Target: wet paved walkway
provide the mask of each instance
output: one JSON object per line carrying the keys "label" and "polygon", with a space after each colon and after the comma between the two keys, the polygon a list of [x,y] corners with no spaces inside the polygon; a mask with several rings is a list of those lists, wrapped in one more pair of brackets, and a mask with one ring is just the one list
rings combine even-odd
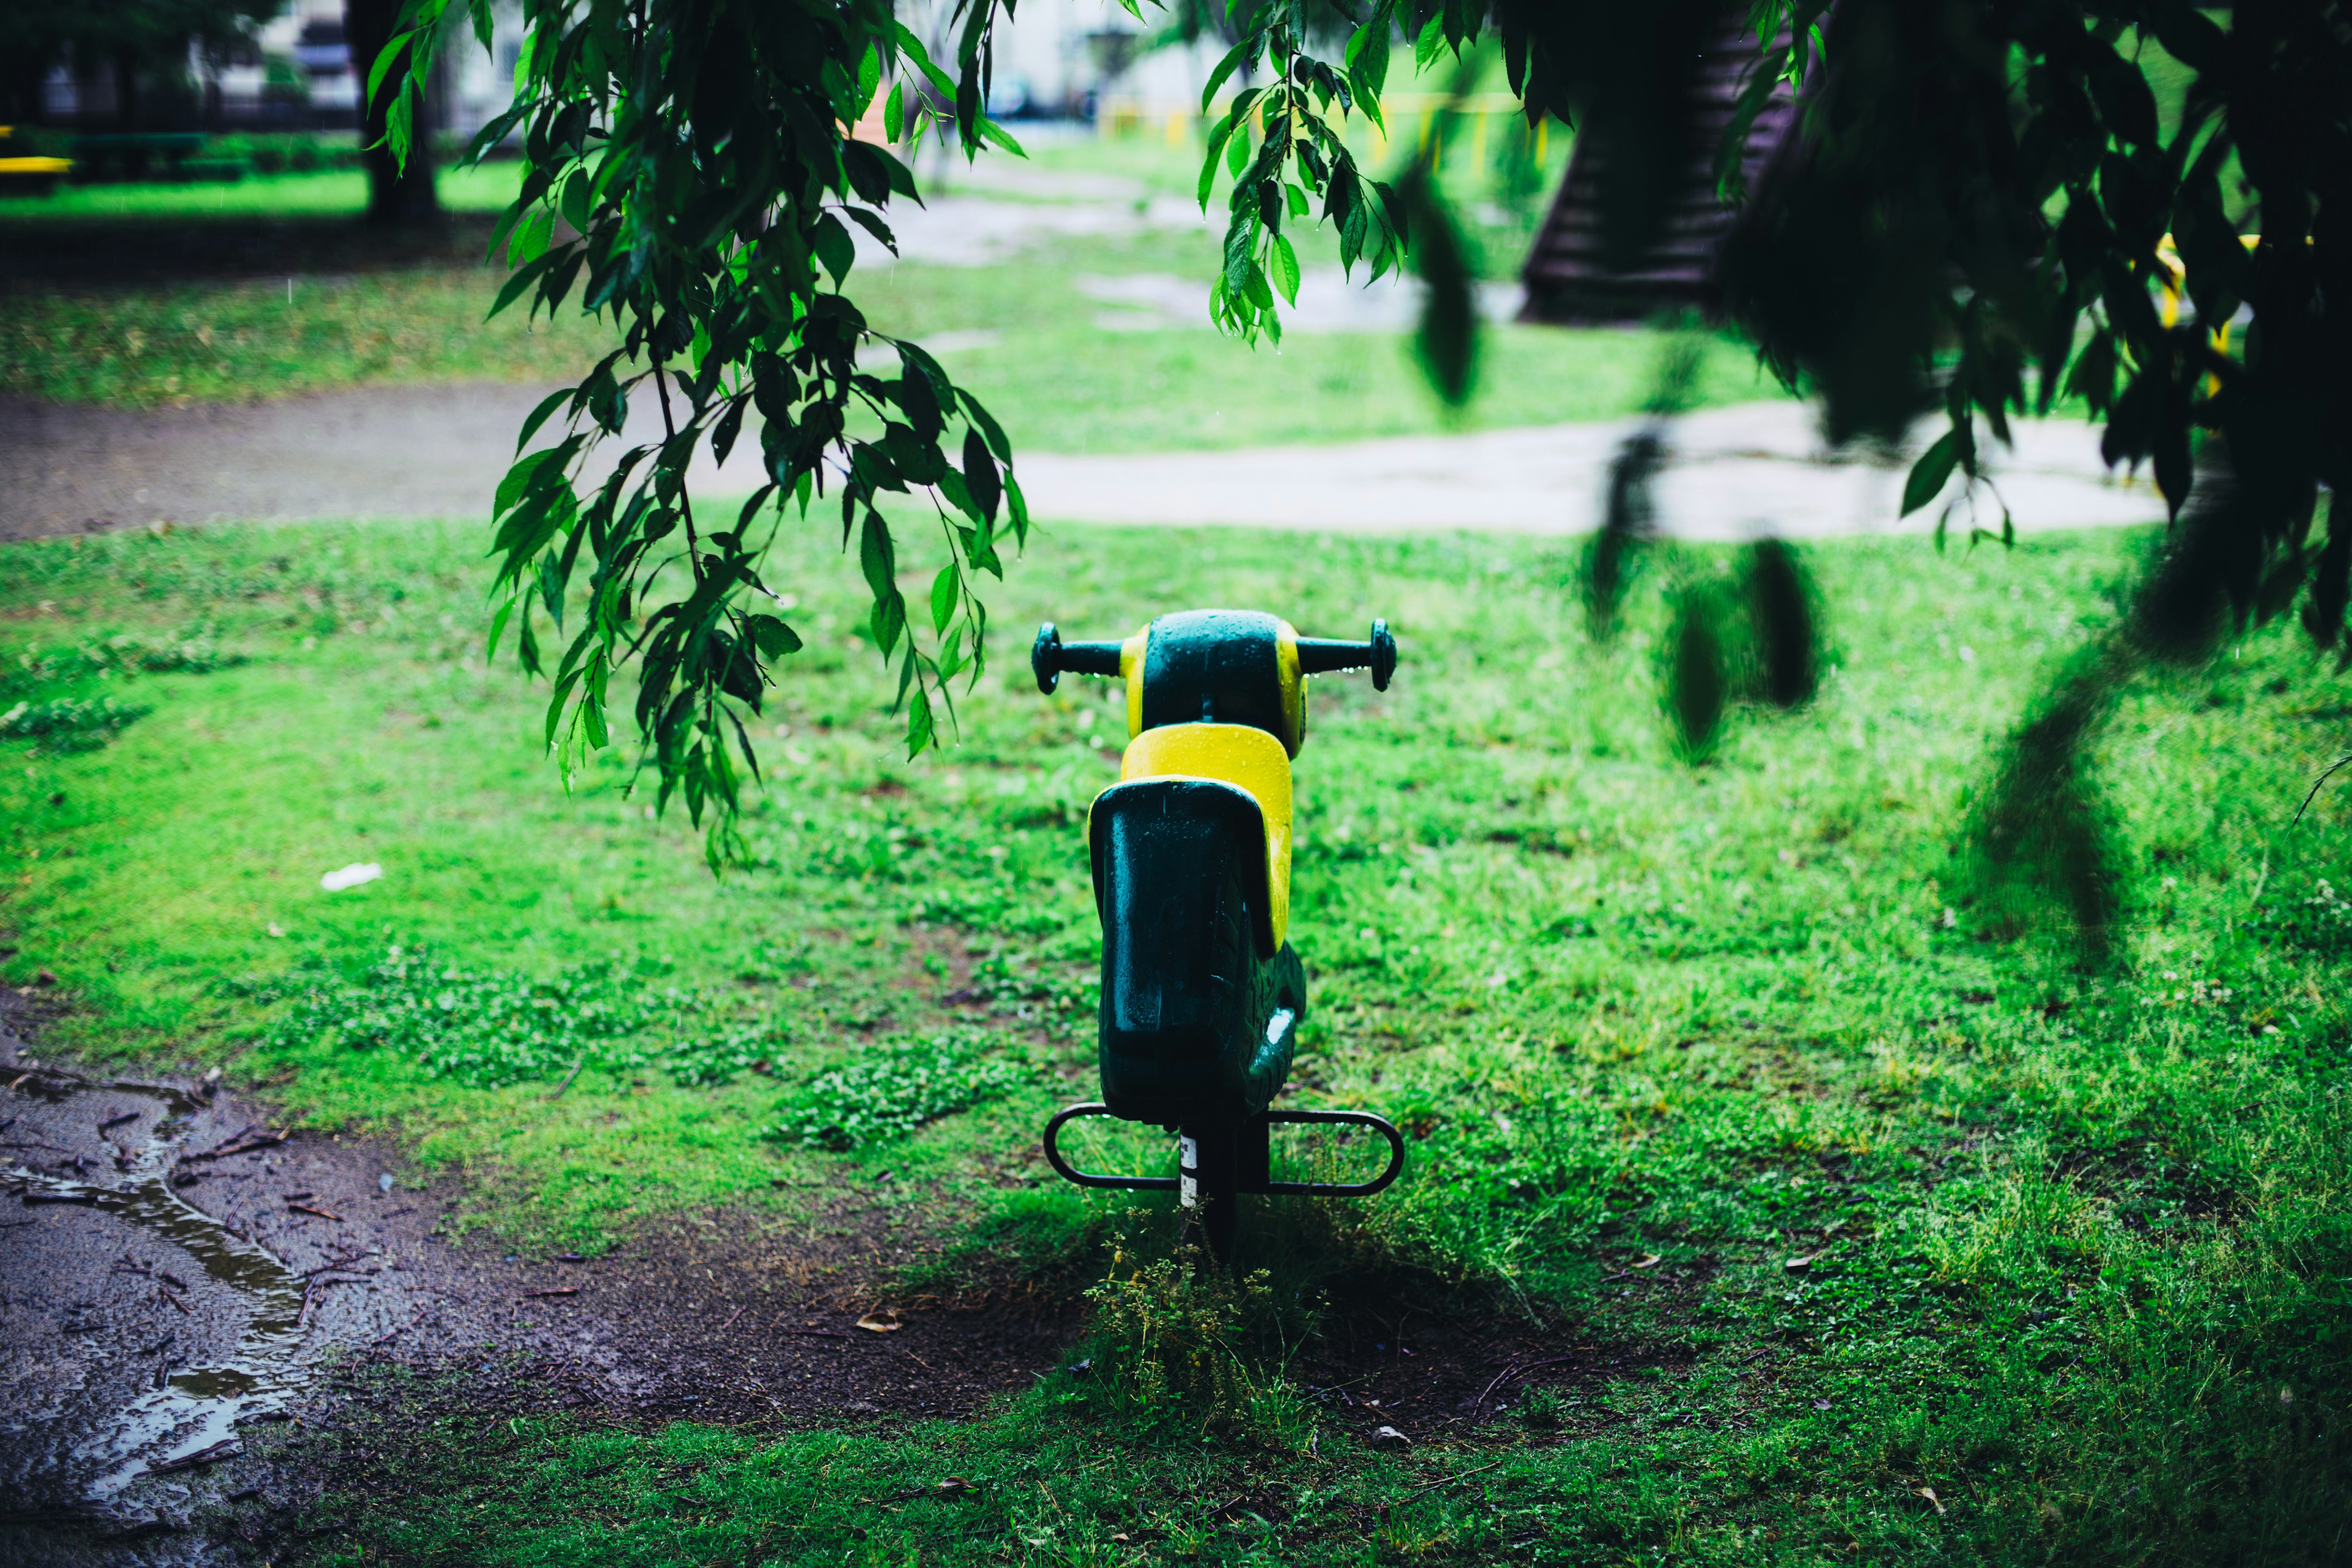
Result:
{"label": "wet paved walkway", "polygon": [[[513,434],[546,388],[511,385],[366,388],[246,406],[127,412],[0,401],[0,539],[214,521],[481,516],[513,452]],[[1017,470],[1034,514],[1043,521],[1148,525],[1225,524],[1389,532],[1469,530],[1569,535],[1597,525],[1607,463],[1631,421],[1300,447],[1141,455],[1020,454]],[[1678,421],[1657,500],[1662,527],[1684,538],[1829,537],[1896,527],[1902,467],[1826,457],[1805,405],[1774,401],[1706,411]],[[2021,424],[2017,448],[1996,460],[1999,490],[2021,531],[2161,521],[2165,508],[2149,482],[2109,476],[2098,460],[2096,430],[2075,421]],[[747,436],[723,469],[701,459],[696,479],[719,491],[747,492],[759,482],[757,442]],[[2000,504],[1981,496],[1979,521],[1998,526]],[[631,434],[659,429],[649,409],[631,418]],[[1933,527],[1932,506],[1906,526]]]}

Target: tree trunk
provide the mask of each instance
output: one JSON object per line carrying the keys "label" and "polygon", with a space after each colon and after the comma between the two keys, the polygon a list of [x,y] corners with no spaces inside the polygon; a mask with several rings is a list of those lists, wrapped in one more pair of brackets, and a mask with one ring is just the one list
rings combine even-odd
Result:
{"label": "tree trunk", "polygon": [[116,111],[119,130],[125,133],[138,130],[138,62],[128,50],[117,50],[114,58],[117,97]]}
{"label": "tree trunk", "polygon": [[45,83],[52,60],[31,50],[17,50],[5,62],[5,99],[0,99],[0,118],[13,123],[39,125],[47,123]]}
{"label": "tree trunk", "polygon": [[400,0],[345,0],[345,30],[355,76],[362,94],[362,135],[370,182],[369,222],[382,225],[407,226],[434,221],[440,216],[432,168],[433,105],[420,101],[414,121],[415,138],[404,170],[383,141],[388,115],[405,63],[387,73],[379,94],[370,100],[365,89],[377,58],[393,36],[401,7]]}

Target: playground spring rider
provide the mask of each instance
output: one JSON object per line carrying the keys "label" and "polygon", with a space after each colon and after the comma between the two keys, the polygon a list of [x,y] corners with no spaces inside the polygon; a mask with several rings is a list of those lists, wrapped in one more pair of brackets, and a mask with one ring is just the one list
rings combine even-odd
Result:
{"label": "playground spring rider", "polygon": [[[1385,622],[1374,620],[1367,643],[1301,638],[1286,621],[1259,612],[1205,610],[1163,615],[1126,642],[1064,643],[1052,622],[1040,627],[1032,655],[1040,691],[1053,693],[1063,672],[1122,679],[1130,735],[1118,782],[1094,799],[1087,836],[1103,941],[1098,1045],[1103,1101],[1068,1107],[1047,1123],[1043,1148],[1055,1171],[1079,1186],[1176,1191],[1218,1259],[1230,1258],[1238,1194],[1368,1195],[1388,1187],[1403,1165],[1403,1141],[1394,1125],[1370,1113],[1269,1110],[1290,1071],[1297,1027],[1307,1007],[1303,966],[1286,941],[1291,849],[1291,762],[1306,737],[1305,676],[1370,668],[1376,689],[1387,689],[1398,657]],[[1357,1184],[1272,1182],[1268,1127],[1276,1122],[1369,1126],[1386,1136],[1391,1157],[1377,1179]],[[1084,1115],[1159,1123],[1179,1132],[1179,1177],[1108,1175],[1073,1169],[1055,1146],[1063,1125]]]}

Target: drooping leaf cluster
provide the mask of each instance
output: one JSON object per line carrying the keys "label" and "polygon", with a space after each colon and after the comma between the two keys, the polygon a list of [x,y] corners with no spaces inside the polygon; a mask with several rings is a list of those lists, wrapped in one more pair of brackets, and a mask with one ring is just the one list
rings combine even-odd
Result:
{"label": "drooping leaf cluster", "polygon": [[1222,268],[1211,289],[1210,313],[1223,329],[1250,340],[1262,333],[1279,342],[1281,325],[1276,296],[1295,307],[1302,266],[1284,226],[1315,217],[1332,226],[1345,270],[1365,259],[1374,280],[1402,262],[1405,201],[1391,184],[1365,175],[1344,141],[1345,119],[1354,110],[1384,129],[1378,100],[1388,71],[1391,37],[1397,21],[1394,0],[1382,0],[1348,38],[1344,62],[1337,66],[1310,57],[1307,8],[1292,0],[1255,0],[1244,13],[1236,8],[1242,36],[1213,70],[1201,98],[1204,115],[1230,79],[1267,72],[1265,85],[1244,87],[1210,127],[1197,195],[1204,212],[1223,168],[1232,178]]}
{"label": "drooping leaf cluster", "polygon": [[[2103,451],[2111,463],[2148,463],[2176,517],[2198,484],[2195,437],[2218,436],[2234,477],[2228,512],[2210,539],[2211,587],[2242,617],[2274,615],[2308,585],[2306,623],[2323,646],[2340,637],[2352,552],[2352,517],[2330,519],[2324,545],[2310,540],[2318,488],[2346,478],[2348,403],[2340,372],[2352,322],[2325,303],[2352,287],[2341,187],[2352,138],[2352,14],[2330,0],[2254,0],[2219,14],[2175,0],[1768,0],[1755,11],[1760,31],[1776,41],[1748,96],[1776,69],[1804,76],[1803,140],[1770,192],[1760,192],[1725,260],[1730,307],[1783,376],[1820,387],[1832,435],[1894,436],[1919,414],[1940,411],[1948,427],[1916,463],[1904,510],[1931,505],[1958,472],[1971,500],[1983,479],[1983,435],[2006,442],[2011,418],[2074,397],[2105,424]],[[2147,68],[2168,57],[2192,73],[2176,124],[2165,126]]]}
{"label": "drooping leaf cluster", "polygon": [[[556,311],[570,302],[611,320],[618,345],[574,386],[546,399],[523,426],[519,452],[544,429],[562,434],[520,457],[496,494],[493,652],[510,629],[523,668],[552,680],[545,736],[567,765],[610,742],[616,676],[635,661],[632,724],[666,805],[675,793],[709,833],[714,865],[727,853],[742,777],[758,769],[746,719],[760,712],[780,662],[803,646],[762,567],[777,528],[825,501],[869,584],[873,642],[895,667],[910,752],[931,743],[956,676],[976,679],[984,664],[986,617],[974,579],[1003,571],[999,542],[1023,542],[1028,520],[1005,435],[982,405],[917,345],[876,333],[842,288],[856,262],[858,239],[896,249],[886,212],[893,199],[919,199],[897,144],[929,134],[1013,148],[982,111],[992,7],[982,3],[963,18],[957,77],[938,67],[883,0],[774,5],[735,0],[529,0],[512,108],[481,128],[473,156],[520,135],[527,172],[491,242],[511,271],[493,308]],[[455,15],[488,39],[489,0],[416,0],[372,73],[371,92],[395,94],[389,117],[395,145],[411,136],[417,85]],[[757,446],[764,481],[733,516],[698,517],[688,473],[700,452],[723,462],[740,442]],[[902,556],[933,528],[944,557],[919,613],[908,605]],[[607,469],[589,468],[592,448],[616,437],[624,449]],[[852,133],[879,106],[880,135]],[[385,79],[405,49],[406,75]]]}

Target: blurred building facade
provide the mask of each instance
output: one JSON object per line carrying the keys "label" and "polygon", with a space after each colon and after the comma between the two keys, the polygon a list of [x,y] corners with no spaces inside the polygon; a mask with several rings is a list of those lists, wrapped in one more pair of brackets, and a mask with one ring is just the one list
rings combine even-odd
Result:
{"label": "blurred building facade", "polygon": [[[190,42],[182,91],[162,94],[158,107],[144,116],[154,130],[356,132],[364,67],[355,67],[346,37],[342,0],[294,0],[256,32],[249,45],[216,52]],[[504,4],[496,9],[492,47],[487,54],[467,37],[444,54],[426,108],[435,130],[467,137],[509,105],[522,33],[520,6]],[[52,68],[43,89],[43,119],[53,126],[111,129],[121,115],[121,85],[115,61],[66,61]]]}
{"label": "blurred building facade", "polygon": [[[1171,39],[1171,26],[1148,5],[1141,23],[1114,0],[1025,0],[1015,20],[999,20],[989,110],[997,118],[1093,120],[1106,99],[1171,110],[1197,103],[1200,86],[1228,44],[1213,28],[1191,42]],[[357,126],[364,66],[353,64],[341,0],[292,0],[245,44],[221,52],[189,44],[184,81],[141,88],[142,118],[156,129],[350,131]],[[467,37],[445,51],[431,118],[436,131],[467,137],[510,102],[513,70],[523,36],[520,5],[501,5],[495,13],[492,48],[487,53]],[[89,129],[111,128],[121,117],[122,90],[117,61],[94,59],[60,62],[50,71],[42,91],[43,118],[52,125]],[[907,0],[899,13],[943,67],[954,71],[953,0]]]}

